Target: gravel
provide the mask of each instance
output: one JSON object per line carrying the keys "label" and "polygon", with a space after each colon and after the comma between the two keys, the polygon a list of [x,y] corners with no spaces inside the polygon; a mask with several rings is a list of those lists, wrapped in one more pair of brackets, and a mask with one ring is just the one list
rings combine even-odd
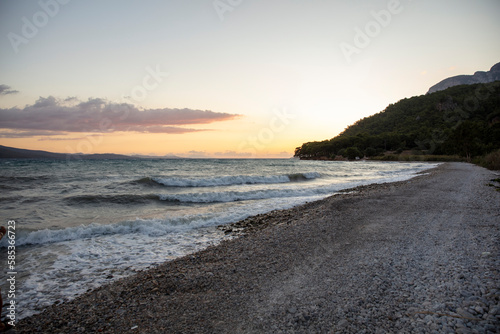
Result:
{"label": "gravel", "polygon": [[333,333],[500,333],[500,193],[488,185],[490,180],[499,177],[492,172],[474,165],[462,163],[446,163],[426,174],[405,182],[360,187],[351,192],[286,210],[276,211],[221,228],[237,237],[195,254],[178,259],[88,292],[72,301],[48,307],[43,313],[21,320],[15,332],[27,333]]}

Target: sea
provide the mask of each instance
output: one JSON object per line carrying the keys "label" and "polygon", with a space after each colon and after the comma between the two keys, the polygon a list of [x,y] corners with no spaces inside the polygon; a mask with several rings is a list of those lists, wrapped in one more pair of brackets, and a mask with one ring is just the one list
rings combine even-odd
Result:
{"label": "sea", "polygon": [[[229,237],[216,227],[238,221],[248,217],[278,209],[285,209],[333,195],[341,190],[368,184],[408,180],[418,173],[437,166],[435,163],[413,163],[358,161],[308,161],[292,159],[169,159],[91,160],[21,160],[0,159],[0,224],[6,227],[10,224],[9,234],[0,241],[0,286],[5,304],[14,298],[16,307],[16,321],[39,312],[46,306],[70,300],[85,292],[118,279],[219,243]],[[14,290],[13,298],[8,298],[8,292]]]}

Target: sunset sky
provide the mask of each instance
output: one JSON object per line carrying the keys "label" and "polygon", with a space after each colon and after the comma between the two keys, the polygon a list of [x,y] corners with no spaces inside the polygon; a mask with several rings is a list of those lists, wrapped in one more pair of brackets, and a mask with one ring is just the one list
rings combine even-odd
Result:
{"label": "sunset sky", "polygon": [[274,0],[152,0],[140,1],[54,0],[18,1],[0,0],[0,145],[65,153],[173,154],[188,157],[291,157],[295,148],[304,142],[331,138],[357,120],[381,111],[388,105],[406,97],[425,94],[429,87],[449,76],[485,71],[500,60],[500,1],[496,0]]}

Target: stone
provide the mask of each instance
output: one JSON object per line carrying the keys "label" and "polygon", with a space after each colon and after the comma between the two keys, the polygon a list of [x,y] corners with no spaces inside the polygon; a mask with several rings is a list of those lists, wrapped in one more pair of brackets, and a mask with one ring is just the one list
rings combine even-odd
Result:
{"label": "stone", "polygon": [[348,326],[349,324],[349,322],[345,319],[343,319],[339,321],[336,326],[337,328],[342,329]]}
{"label": "stone", "polygon": [[456,312],[456,313],[465,318],[469,319],[473,319],[475,318],[472,314],[461,308],[458,308]]}

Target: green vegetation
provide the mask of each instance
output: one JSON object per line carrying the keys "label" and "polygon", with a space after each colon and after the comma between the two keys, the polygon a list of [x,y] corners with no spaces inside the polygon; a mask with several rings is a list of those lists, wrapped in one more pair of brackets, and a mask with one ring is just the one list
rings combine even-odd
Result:
{"label": "green vegetation", "polygon": [[492,152],[484,156],[476,157],[473,162],[486,168],[493,170],[500,170],[500,149],[497,150]]}
{"label": "green vegetation", "polygon": [[489,183],[488,186],[494,187],[496,191],[500,191],[500,186],[499,186],[495,184],[494,183],[497,183],[500,184],[500,178],[495,178],[497,179],[493,179],[489,181],[494,182],[492,185],[492,183]]}
{"label": "green vegetation", "polygon": [[369,117],[363,118],[347,128],[339,135],[328,140],[305,143],[295,149],[295,156],[304,159],[333,159],[340,156],[350,159],[366,157],[379,160],[409,160],[463,161],[481,160],[483,164],[494,166],[500,163],[500,151],[490,153],[500,148],[500,80],[489,84],[465,85],[457,86],[430,94],[404,99],[394,104],[390,104],[385,110]]}
{"label": "green vegetation", "polygon": [[360,157],[363,157],[363,155],[359,150],[357,147],[348,147],[345,151],[344,156],[348,158],[349,160],[353,160]]}
{"label": "green vegetation", "polygon": [[428,161],[451,162],[455,162],[466,161],[457,155],[426,155],[420,154],[422,155],[400,154],[386,154],[371,158],[370,160],[385,161]]}

